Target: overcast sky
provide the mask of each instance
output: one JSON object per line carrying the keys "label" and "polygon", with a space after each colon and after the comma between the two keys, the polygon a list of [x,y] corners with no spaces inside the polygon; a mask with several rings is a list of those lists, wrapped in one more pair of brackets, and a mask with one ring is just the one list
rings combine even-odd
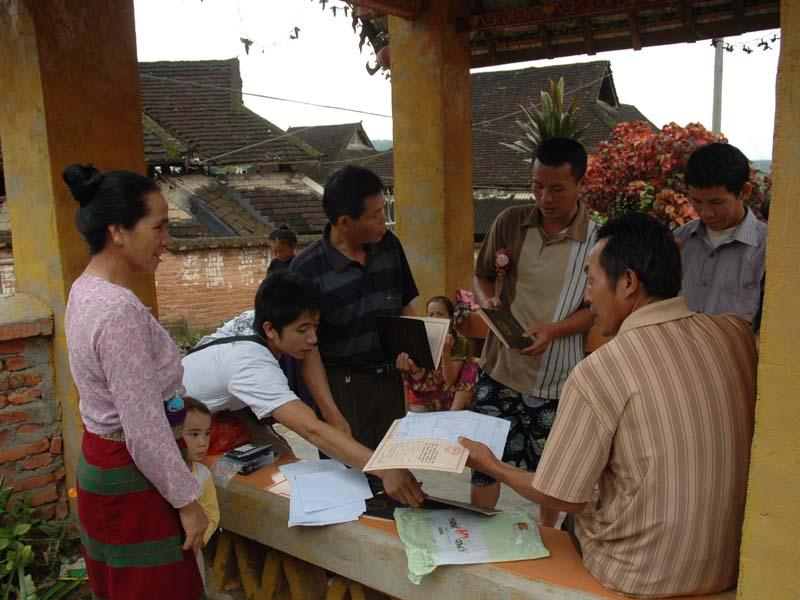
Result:
{"label": "overcast sky", "polygon": [[[135,0],[138,54],[140,61],[225,59],[236,57],[240,59],[243,91],[382,114],[391,115],[391,83],[379,75],[369,76],[364,64],[374,64],[374,55],[367,45],[359,54],[358,38],[341,9],[335,17],[329,7],[344,5],[340,0],[329,0],[324,11],[317,0]],[[681,125],[696,121],[711,128],[714,50],[708,41],[694,43],[614,52],[549,61],[542,61],[505,65],[503,69],[592,60],[610,60],[620,102],[634,105],[659,127],[673,121]],[[779,31],[753,33],[725,40],[735,46],[734,52],[724,52],[724,71],[722,132],[752,159],[771,158],[779,40],[768,52],[755,47],[762,37],[769,40]],[[246,106],[282,127],[362,121],[371,139],[392,138],[392,118],[305,106],[301,104],[244,96]],[[254,40],[248,56],[239,38]],[[748,42],[755,51],[746,54],[740,44]],[[295,27],[300,27],[298,39],[289,39]]]}

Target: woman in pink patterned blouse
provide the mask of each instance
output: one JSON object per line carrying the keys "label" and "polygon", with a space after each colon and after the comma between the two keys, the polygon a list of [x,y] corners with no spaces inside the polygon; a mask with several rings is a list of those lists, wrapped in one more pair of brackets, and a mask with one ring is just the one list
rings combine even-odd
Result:
{"label": "woman in pink patterned blouse", "polygon": [[75,224],[88,244],[91,258],[86,269],[72,286],[66,310],[65,323],[71,371],[80,396],[79,410],[85,427],[77,474],[78,508],[83,548],[93,594],[107,600],[154,598],[196,600],[205,596],[194,553],[202,544],[207,521],[198,501],[199,486],[183,459],[177,440],[184,412],[180,398],[182,373],[179,351],[164,330],[130,289],[135,273],[154,273],[168,244],[166,201],[153,181],[132,172],[116,170],[103,175],[89,164],[68,166],[63,176],[79,205]]}

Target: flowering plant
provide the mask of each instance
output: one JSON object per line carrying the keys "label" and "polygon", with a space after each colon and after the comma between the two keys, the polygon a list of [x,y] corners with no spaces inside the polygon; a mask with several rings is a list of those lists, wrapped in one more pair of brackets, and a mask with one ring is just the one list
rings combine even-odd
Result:
{"label": "flowering plant", "polygon": [[[672,123],[654,131],[649,124],[640,121],[619,123],[607,141],[598,144],[596,153],[590,156],[586,174],[586,191],[584,199],[593,215],[601,221],[618,216],[630,210],[646,213],[673,229],[698,217],[688,195],[688,188],[684,179],[684,171],[689,155],[698,147],[714,142],[727,142],[724,136],[712,133],[699,124],[693,123],[683,127]],[[747,203],[757,216],[761,218],[760,209],[769,192],[770,184],[768,176],[755,172],[751,176],[753,191]]]}

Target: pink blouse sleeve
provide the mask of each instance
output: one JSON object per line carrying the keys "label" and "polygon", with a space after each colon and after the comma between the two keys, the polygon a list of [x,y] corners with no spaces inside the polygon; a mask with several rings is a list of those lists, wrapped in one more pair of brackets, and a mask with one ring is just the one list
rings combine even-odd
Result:
{"label": "pink blouse sleeve", "polygon": [[96,347],[114,404],[118,411],[128,450],[138,468],[173,507],[180,508],[199,498],[199,485],[183,459],[167,420],[156,375],[153,353],[172,349],[154,348],[150,338],[149,315],[144,308],[123,303],[109,308]]}

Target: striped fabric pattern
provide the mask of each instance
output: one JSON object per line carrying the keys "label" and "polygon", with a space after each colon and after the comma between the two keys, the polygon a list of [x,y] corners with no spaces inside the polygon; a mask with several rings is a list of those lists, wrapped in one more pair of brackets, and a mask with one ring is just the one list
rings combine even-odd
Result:
{"label": "striped fabric pattern", "polygon": [[682,294],[690,310],[710,314],[734,313],[753,324],[760,310],[765,272],[765,255],[767,226],[756,218],[748,207],[745,218],[736,228],[729,239],[716,248],[710,242],[705,225],[699,219],[684,225],[673,232],[675,239],[684,241],[681,253],[683,267]]}
{"label": "striped fabric pattern", "polygon": [[330,229],[328,225],[322,238],[309,246],[292,261],[290,268],[313,281],[323,295],[323,305],[318,333],[320,354],[326,365],[360,367],[377,365],[394,362],[394,358],[384,356],[377,333],[377,316],[399,316],[403,307],[419,294],[402,247],[396,236],[388,230],[380,243],[368,245],[365,267],[350,260],[333,247],[329,241]]}
{"label": "striped fabric pattern", "polygon": [[124,442],[110,441],[85,430],[77,472],[77,496],[81,543],[93,596],[107,600],[139,600],[143,598],[168,598],[176,600],[196,600],[204,598],[203,584],[194,553],[182,550],[183,534],[178,513],[146,478],[133,462]]}
{"label": "striped fabric pattern", "polygon": [[710,316],[688,312],[682,297],[646,305],[627,318],[616,338],[579,363],[565,385],[555,424],[532,484],[538,491],[569,502],[590,502],[576,520],[576,534],[582,546],[585,565],[600,582],[616,591],[642,598],[719,592],[735,584],[754,416],[756,365],[755,338],[748,324],[734,315]]}
{"label": "striped fabric pattern", "polygon": [[[564,384],[570,372],[584,358],[584,341],[582,333],[552,341],[541,357],[539,370],[531,395],[543,398],[560,398]],[[582,306],[587,277],[585,271],[587,257],[595,243],[599,225],[589,218],[587,226],[587,232],[585,241],[572,240],[572,246],[556,310],[551,321],[555,323],[565,319],[574,313]]]}
{"label": "striped fabric pattern", "polygon": [[[501,300],[523,326],[564,320],[581,307],[586,281],[584,270],[586,257],[596,241],[598,226],[589,216],[586,206],[579,201],[578,212],[570,225],[557,236],[548,236],[542,231],[540,214],[534,205],[515,206],[502,212],[497,218],[481,247],[476,261],[475,276],[492,280],[496,278],[495,258],[499,249],[507,249],[511,261],[502,287]],[[504,386],[525,395],[548,399],[558,399],[567,376],[583,356],[583,336],[578,334],[551,342],[543,354],[526,356],[505,348],[491,332],[486,341],[481,359],[481,367],[493,379]]]}

